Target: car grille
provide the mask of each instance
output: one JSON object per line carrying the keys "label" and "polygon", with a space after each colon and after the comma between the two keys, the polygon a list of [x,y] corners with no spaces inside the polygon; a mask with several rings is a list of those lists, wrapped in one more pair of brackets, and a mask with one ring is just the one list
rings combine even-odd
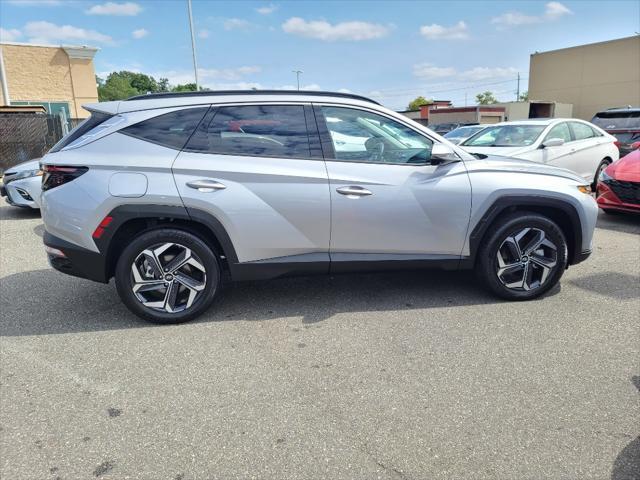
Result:
{"label": "car grille", "polygon": [[636,182],[621,181],[615,180],[609,180],[605,182],[620,200],[626,203],[635,204],[640,205],[640,183]]}

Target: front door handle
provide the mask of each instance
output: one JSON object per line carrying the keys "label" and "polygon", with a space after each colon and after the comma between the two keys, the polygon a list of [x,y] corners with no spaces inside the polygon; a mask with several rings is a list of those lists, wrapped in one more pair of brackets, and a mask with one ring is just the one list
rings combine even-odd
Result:
{"label": "front door handle", "polygon": [[213,180],[201,179],[203,180],[196,180],[188,182],[186,185],[191,188],[196,189],[201,192],[205,193],[209,193],[214,191],[226,189],[225,185],[217,181]]}
{"label": "front door handle", "polygon": [[337,192],[348,197],[355,198],[364,196],[368,196],[373,194],[372,192],[362,187],[358,186],[347,186],[341,187],[336,189]]}

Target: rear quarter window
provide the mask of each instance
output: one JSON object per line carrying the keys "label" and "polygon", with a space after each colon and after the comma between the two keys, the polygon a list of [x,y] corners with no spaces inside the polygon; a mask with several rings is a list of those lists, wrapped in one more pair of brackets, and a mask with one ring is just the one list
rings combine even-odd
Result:
{"label": "rear quarter window", "polygon": [[179,110],[157,116],[135,124],[120,130],[121,133],[170,148],[180,150],[184,147],[187,142],[210,107],[199,107]]}

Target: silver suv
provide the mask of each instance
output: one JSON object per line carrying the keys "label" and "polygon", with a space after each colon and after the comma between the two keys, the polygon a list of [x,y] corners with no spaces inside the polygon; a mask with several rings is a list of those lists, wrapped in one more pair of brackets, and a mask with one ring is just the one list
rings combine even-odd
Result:
{"label": "silver suv", "polygon": [[62,272],[106,283],[114,276],[119,296],[131,311],[144,319],[162,323],[187,321],[204,312],[220,292],[223,281],[267,279],[288,275],[323,274],[371,270],[437,267],[448,269],[475,268],[483,284],[502,298],[524,301],[541,295],[557,283],[568,265],[579,263],[589,256],[598,209],[583,179],[565,170],[507,158],[476,158],[426,128],[366,98],[348,94],[322,92],[234,91],[149,95],[85,106],[93,114],[42,158],[43,178],[42,210],[46,231],[43,239],[51,265]]}

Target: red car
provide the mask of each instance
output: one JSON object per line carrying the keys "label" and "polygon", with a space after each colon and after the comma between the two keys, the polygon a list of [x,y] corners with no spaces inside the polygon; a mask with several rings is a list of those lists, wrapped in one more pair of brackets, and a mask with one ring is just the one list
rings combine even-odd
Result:
{"label": "red car", "polygon": [[611,213],[615,211],[632,212],[640,213],[640,149],[636,149],[624,157],[608,166],[600,175],[597,185],[597,202],[600,208],[606,213]]}

